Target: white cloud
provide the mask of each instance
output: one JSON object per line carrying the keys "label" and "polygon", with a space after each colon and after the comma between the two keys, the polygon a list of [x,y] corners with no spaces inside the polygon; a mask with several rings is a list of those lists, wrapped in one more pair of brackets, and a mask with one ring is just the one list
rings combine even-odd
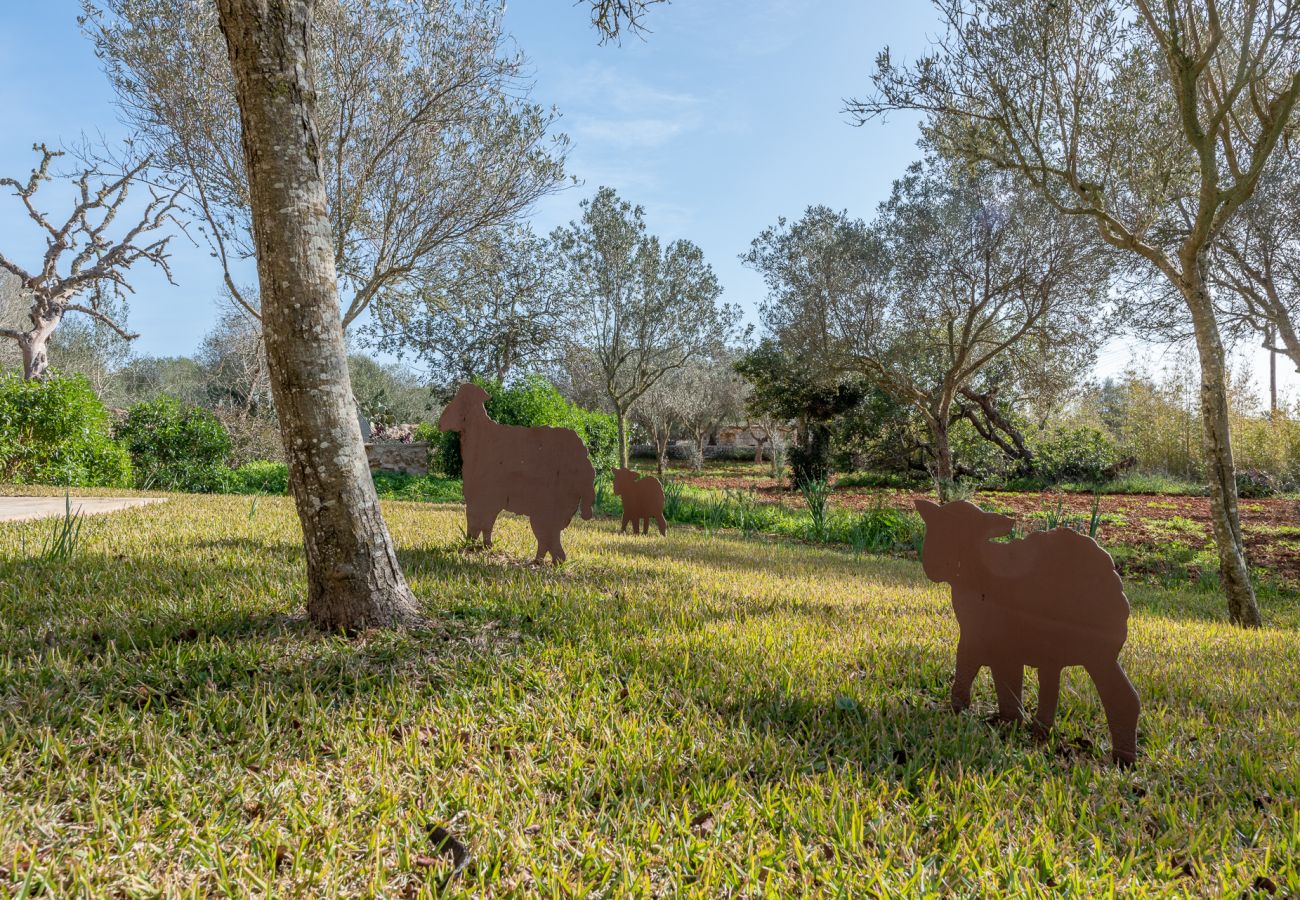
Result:
{"label": "white cloud", "polygon": [[571,132],[573,138],[602,142],[626,147],[637,146],[648,148],[662,146],[687,129],[689,123],[679,120],[652,118],[617,120],[578,120]]}
{"label": "white cloud", "polygon": [[562,74],[553,86],[554,100],[562,115],[561,126],[581,145],[589,144],[621,149],[661,147],[703,123],[706,100],[694,94],[666,89],[627,72],[605,65],[590,63]]}

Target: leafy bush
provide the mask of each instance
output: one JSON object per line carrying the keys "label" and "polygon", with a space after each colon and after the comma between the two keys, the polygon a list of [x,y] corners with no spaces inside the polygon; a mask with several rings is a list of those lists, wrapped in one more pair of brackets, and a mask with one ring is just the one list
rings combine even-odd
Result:
{"label": "leafy bush", "polygon": [[285,457],[278,421],[274,415],[249,415],[217,407],[213,413],[229,435],[232,447],[229,459],[229,466],[238,467],[250,462],[283,462]]}
{"label": "leafy bush", "polygon": [[1111,438],[1097,428],[1083,426],[1071,428],[1059,428],[1041,431],[1030,437],[1030,447],[1034,455],[1036,473],[1050,484],[1072,479],[1099,482],[1121,459],[1120,451]]}
{"label": "leafy bush", "polygon": [[463,496],[460,481],[431,476],[417,476],[391,472],[374,472],[373,478],[377,493],[381,499],[414,501],[435,503],[462,502]]}
{"label": "leafy bush", "polygon": [[854,520],[848,532],[849,542],[856,552],[879,553],[889,552],[897,546],[909,544],[917,529],[914,521],[906,513],[885,504],[882,497],[877,496],[872,506]]}
{"label": "leafy bush", "polygon": [[835,481],[836,488],[886,488],[912,490],[923,489],[929,486],[930,480],[924,473],[914,471],[900,472],[878,471],[855,471],[839,476]]}
{"label": "leafy bush", "polygon": [[830,447],[830,433],[828,428],[824,426],[808,427],[804,442],[791,447],[788,452],[791,482],[797,488],[808,482],[824,482],[829,479],[831,470]]}
{"label": "leafy bush", "polygon": [[231,452],[231,440],[225,429],[210,411],[195,406],[184,406],[174,398],[164,397],[136,404],[116,427],[115,434],[131,455],[137,484],[144,487],[195,492],[216,492],[224,487],[228,470],[224,468]]}
{"label": "leafy bush", "polygon": [[1278,493],[1278,486],[1277,479],[1267,472],[1256,469],[1239,469],[1236,474],[1236,484],[1239,497],[1248,499],[1268,497]]}
{"label": "leafy bush", "polygon": [[224,488],[226,492],[237,494],[256,494],[283,495],[288,493],[288,476],[286,463],[263,460],[256,460],[247,463],[226,473]]}
{"label": "leafy bush", "polygon": [[0,481],[75,486],[125,486],[131,484],[131,461],[125,450],[112,439],[109,415],[84,376],[53,376],[45,381],[27,381],[16,375],[0,377]]}
{"label": "leafy bush", "polygon": [[[617,465],[617,423],[612,415],[583,409],[565,398],[548,380],[539,376],[528,376],[509,388],[492,381],[476,381],[490,396],[486,406],[489,417],[500,424],[522,426],[548,426],[574,429],[587,446],[589,455],[598,475],[610,472]],[[462,466],[458,432],[440,433],[439,450],[439,468],[448,478],[461,478]]]}

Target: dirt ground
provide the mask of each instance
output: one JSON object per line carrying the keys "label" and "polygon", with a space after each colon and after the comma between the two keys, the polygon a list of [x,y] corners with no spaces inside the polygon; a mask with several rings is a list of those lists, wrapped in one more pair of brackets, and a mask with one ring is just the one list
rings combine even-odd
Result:
{"label": "dirt ground", "polygon": [[[1184,572],[1195,579],[1206,569],[1216,569],[1208,497],[1139,494],[1135,495],[1103,495],[1098,499],[1101,516],[1100,541],[1116,558],[1121,571],[1162,577]],[[1300,587],[1300,500],[1284,498],[1240,500],[1241,514],[1250,564],[1283,586]],[[1031,526],[1056,513],[1086,523],[1091,514],[1094,497],[1089,494],[980,492],[971,499],[987,508],[1013,515],[1023,526]],[[700,475],[686,478],[692,485],[714,489],[755,489],[760,499],[797,508],[803,505],[801,497],[783,482],[737,474]],[[831,505],[843,509],[864,510],[883,500],[893,506],[911,509],[913,497],[925,494],[852,487],[834,490]]]}

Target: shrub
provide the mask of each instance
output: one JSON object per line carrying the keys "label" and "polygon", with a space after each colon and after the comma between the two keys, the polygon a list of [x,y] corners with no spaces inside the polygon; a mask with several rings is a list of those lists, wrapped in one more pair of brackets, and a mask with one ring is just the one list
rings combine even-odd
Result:
{"label": "shrub", "polygon": [[835,482],[836,488],[886,488],[910,490],[927,489],[931,480],[924,473],[914,471],[900,472],[878,471],[854,471],[838,477]]}
{"label": "shrub", "polygon": [[224,487],[227,492],[237,494],[258,494],[283,495],[288,493],[288,476],[286,463],[266,460],[254,460],[227,472]]}
{"label": "shrub", "polygon": [[1091,427],[1083,426],[1072,428],[1058,428],[1039,432],[1030,439],[1031,450],[1034,454],[1036,474],[1050,483],[1074,479],[1094,482],[1101,481],[1109,471],[1120,462],[1121,455],[1115,443],[1102,431]]}
{"label": "shrub", "polygon": [[1267,472],[1256,469],[1241,469],[1236,472],[1236,481],[1238,497],[1250,499],[1268,497],[1272,496],[1278,492],[1277,478]]}
{"label": "shrub", "polygon": [[109,415],[84,376],[53,376],[45,381],[27,381],[16,375],[0,376],[0,481],[75,486],[128,486],[131,482],[131,460],[125,450],[112,439]]}
{"label": "shrub", "polygon": [[886,504],[881,497],[877,496],[871,507],[859,515],[851,524],[848,535],[850,544],[856,552],[881,553],[888,552],[897,546],[908,544],[915,530],[914,524],[905,513]]}
{"label": "shrub", "polygon": [[285,456],[278,421],[274,415],[248,415],[221,408],[212,411],[230,437],[231,445],[229,465],[238,467],[250,462],[284,462]]}
{"label": "shrub", "polygon": [[417,476],[400,473],[379,471],[372,474],[377,494],[381,499],[441,503],[463,501],[463,494],[459,482],[434,476]]}
{"label": "shrub", "polygon": [[790,468],[791,483],[797,488],[807,482],[824,482],[829,479],[831,470],[829,429],[824,426],[813,426],[808,429],[804,441],[791,447],[787,455]]}
{"label": "shrub", "polygon": [[[511,387],[488,381],[475,381],[491,395],[486,404],[488,415],[499,424],[522,426],[548,426],[574,429],[587,446],[589,455],[598,475],[609,473],[617,463],[617,423],[612,415],[583,409],[562,396],[556,387],[543,377],[529,375]],[[441,433],[438,446],[440,470],[449,478],[461,478],[462,464],[458,432]]]}
{"label": "shrub", "polygon": [[131,455],[138,485],[145,487],[196,492],[217,492],[224,487],[227,473],[225,466],[231,450],[231,441],[225,429],[211,412],[198,407],[182,406],[176,399],[164,396],[157,399],[135,404],[114,432]]}

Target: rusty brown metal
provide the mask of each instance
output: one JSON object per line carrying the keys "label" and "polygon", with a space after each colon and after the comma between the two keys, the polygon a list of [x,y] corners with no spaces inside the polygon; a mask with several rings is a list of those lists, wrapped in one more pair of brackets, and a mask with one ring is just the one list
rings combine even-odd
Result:
{"label": "rusty brown metal", "polygon": [[991,540],[1011,534],[1015,522],[1009,517],[984,511],[966,500],[941,505],[919,498],[915,504],[927,527],[921,557],[926,575],[933,581],[951,584],[952,603],[960,628],[951,703],[959,712],[970,705],[971,686],[981,667],[990,667],[997,693],[1000,719],[1017,721],[1023,718],[1022,695],[1024,666],[1035,667],[1039,674],[1039,701],[1034,720],[1035,730],[1044,737],[1053,725],[1058,701],[1061,669],[1083,665],[1096,686],[1108,719],[1113,760],[1126,764],[1134,763],[1140,700],[1117,658],[1126,640],[1130,607],[1111,556],[1090,537],[1062,527],[1004,543]]}
{"label": "rusty brown metal", "polygon": [[476,384],[462,384],[439,418],[439,430],[460,432],[468,538],[490,548],[495,521],[503,510],[528,517],[538,544],[534,562],[540,563],[548,553],[555,565],[566,559],[560,536],[579,509],[584,520],[593,517],[595,473],[586,448],[576,431],[564,428],[507,426],[491,421],[484,406],[490,395]]}
{"label": "rusty brown metal", "polygon": [[623,509],[621,531],[625,533],[628,523],[632,524],[634,533],[648,534],[650,521],[656,522],[661,535],[666,535],[666,520],[664,515],[665,495],[660,481],[653,475],[639,476],[634,470],[618,468],[613,471],[613,492],[621,498]]}

